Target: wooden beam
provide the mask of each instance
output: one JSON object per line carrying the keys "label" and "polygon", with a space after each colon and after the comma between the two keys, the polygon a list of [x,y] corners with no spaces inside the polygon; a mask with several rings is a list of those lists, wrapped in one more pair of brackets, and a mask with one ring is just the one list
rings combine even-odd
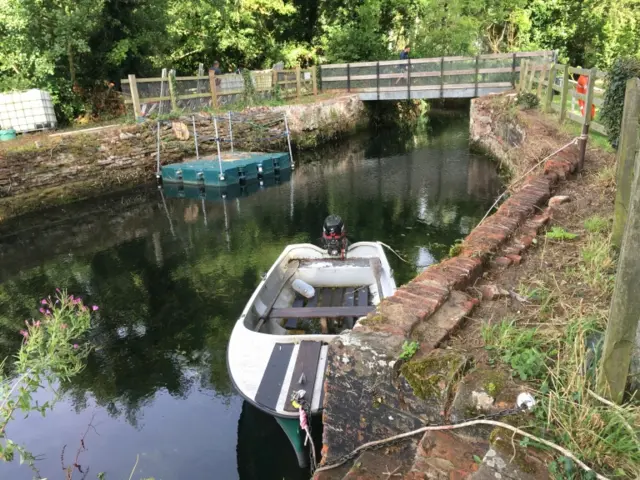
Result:
{"label": "wooden beam", "polygon": [[375,310],[375,306],[362,306],[348,307],[340,306],[338,307],[301,307],[279,308],[273,308],[270,313],[271,318],[287,318],[291,317],[300,318],[321,318],[358,317],[365,316],[369,313]]}
{"label": "wooden beam", "polygon": [[215,74],[214,70],[209,70],[209,76],[210,92],[212,100],[212,108],[217,108],[218,104],[217,88]]}
{"label": "wooden beam", "polygon": [[142,117],[139,95],[137,87],[136,76],[131,73],[128,77],[133,107],[134,109],[134,116],[136,119]]}

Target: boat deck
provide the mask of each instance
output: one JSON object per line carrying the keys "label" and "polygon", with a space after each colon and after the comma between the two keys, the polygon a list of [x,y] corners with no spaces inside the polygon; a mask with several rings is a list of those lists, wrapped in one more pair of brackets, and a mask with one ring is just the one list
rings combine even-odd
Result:
{"label": "boat deck", "polygon": [[284,152],[272,153],[237,152],[233,153],[225,152],[219,162],[216,154],[196,159],[188,159],[180,163],[171,164],[161,167],[162,182],[190,185],[221,186],[233,185],[257,179],[270,174],[291,168],[291,162],[289,154]]}

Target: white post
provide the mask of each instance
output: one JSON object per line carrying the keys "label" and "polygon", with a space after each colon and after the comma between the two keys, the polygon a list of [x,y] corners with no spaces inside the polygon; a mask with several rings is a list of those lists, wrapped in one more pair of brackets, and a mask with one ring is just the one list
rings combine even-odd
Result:
{"label": "white post", "polygon": [[206,211],[205,202],[205,193],[201,194],[202,208],[204,220],[204,226],[207,227],[208,225],[207,215]]}
{"label": "white post", "polygon": [[219,167],[219,180],[224,182],[225,178],[222,166],[221,155],[219,137],[217,122],[217,120],[215,116],[213,116],[214,125],[216,138],[217,151]]}
{"label": "white post", "polygon": [[196,159],[199,160],[199,154],[198,143],[196,127],[195,122],[195,118],[196,117],[192,116],[192,124],[194,139],[195,149],[196,155]]}
{"label": "white post", "polygon": [[231,151],[233,154],[234,150],[233,137],[232,126],[231,113],[229,110],[228,114],[229,132],[229,134],[231,147]]}
{"label": "white post", "polygon": [[285,112],[284,116],[284,120],[285,126],[288,145],[291,163],[291,168],[294,168],[295,166],[294,160],[293,160],[291,144],[290,137],[290,133],[288,125],[287,116]]}
{"label": "white post", "polygon": [[[159,179],[161,175],[160,165],[161,161],[161,156],[160,152],[161,146],[160,121],[159,119],[157,122],[157,142],[156,165],[156,178]],[[164,80],[167,74],[167,69],[163,67],[161,75],[161,83],[160,98],[164,97]],[[158,117],[162,115],[163,105],[163,100],[159,101]]]}
{"label": "white post", "polygon": [[226,201],[226,195],[222,195],[223,203],[223,208],[225,227],[225,233],[227,245],[228,250],[230,251],[230,242],[229,227],[229,223],[227,210]]}

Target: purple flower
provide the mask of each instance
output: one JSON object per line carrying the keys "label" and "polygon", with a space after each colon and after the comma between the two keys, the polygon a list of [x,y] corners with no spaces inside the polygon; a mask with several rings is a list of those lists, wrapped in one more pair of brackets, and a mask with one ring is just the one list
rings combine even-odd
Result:
{"label": "purple flower", "polygon": [[74,344],[73,347],[74,349],[78,349],[79,347],[79,345],[78,344]]}
{"label": "purple flower", "polygon": [[45,309],[41,307],[40,310],[39,308],[40,313],[44,314],[45,313]]}
{"label": "purple flower", "polygon": [[41,324],[41,322],[39,321],[34,321],[33,323],[33,327],[39,327]]}
{"label": "purple flower", "polygon": [[41,302],[42,305],[46,305],[48,303],[47,299],[42,299]]}
{"label": "purple flower", "polygon": [[51,315],[51,314],[50,310],[46,309],[48,310],[45,310],[45,315]]}
{"label": "purple flower", "polygon": [[81,308],[81,312],[82,310],[83,312],[87,311],[87,307],[86,306],[82,306]]}
{"label": "purple flower", "polygon": [[26,340],[29,336],[29,332],[24,330],[20,330],[20,333]]}
{"label": "purple flower", "polygon": [[97,305],[93,305],[92,308],[93,311],[95,311],[99,310],[99,307]]}
{"label": "purple flower", "polygon": [[82,300],[79,298],[77,298],[73,300],[73,303],[76,304],[80,304]]}
{"label": "purple flower", "polygon": [[61,291],[59,288],[56,288],[56,290],[59,294]]}

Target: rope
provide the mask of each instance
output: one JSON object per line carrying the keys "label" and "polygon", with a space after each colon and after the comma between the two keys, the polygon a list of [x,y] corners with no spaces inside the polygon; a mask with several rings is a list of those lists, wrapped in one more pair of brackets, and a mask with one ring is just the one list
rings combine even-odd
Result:
{"label": "rope", "polygon": [[572,145],[577,144],[579,140],[584,140],[588,137],[585,135],[581,135],[576,137],[569,142],[538,162],[532,167],[522,175],[512,182],[510,184],[507,188],[496,200],[485,214],[481,220],[478,224],[478,226],[481,225],[488,216],[493,209],[499,202],[515,185],[526,177],[526,176],[551,157]]}
{"label": "rope", "polygon": [[377,242],[381,245],[386,248],[393,253],[402,261],[408,264],[410,264],[410,262],[404,258],[392,248],[386,244],[382,242]]}
{"label": "rope", "polygon": [[475,420],[453,425],[428,426],[380,440],[369,442],[358,447],[343,461],[339,461],[333,464],[317,468],[314,473],[330,470],[343,464],[358,453],[363,450],[381,445],[397,440],[406,438],[429,431],[433,431],[452,430],[477,425],[489,425],[504,428],[542,444],[559,452],[566,457],[571,459],[583,469],[587,472],[593,472],[598,480],[610,480],[594,471],[579,459],[570,451],[556,444],[528,433],[520,429],[505,423],[492,420]]}

